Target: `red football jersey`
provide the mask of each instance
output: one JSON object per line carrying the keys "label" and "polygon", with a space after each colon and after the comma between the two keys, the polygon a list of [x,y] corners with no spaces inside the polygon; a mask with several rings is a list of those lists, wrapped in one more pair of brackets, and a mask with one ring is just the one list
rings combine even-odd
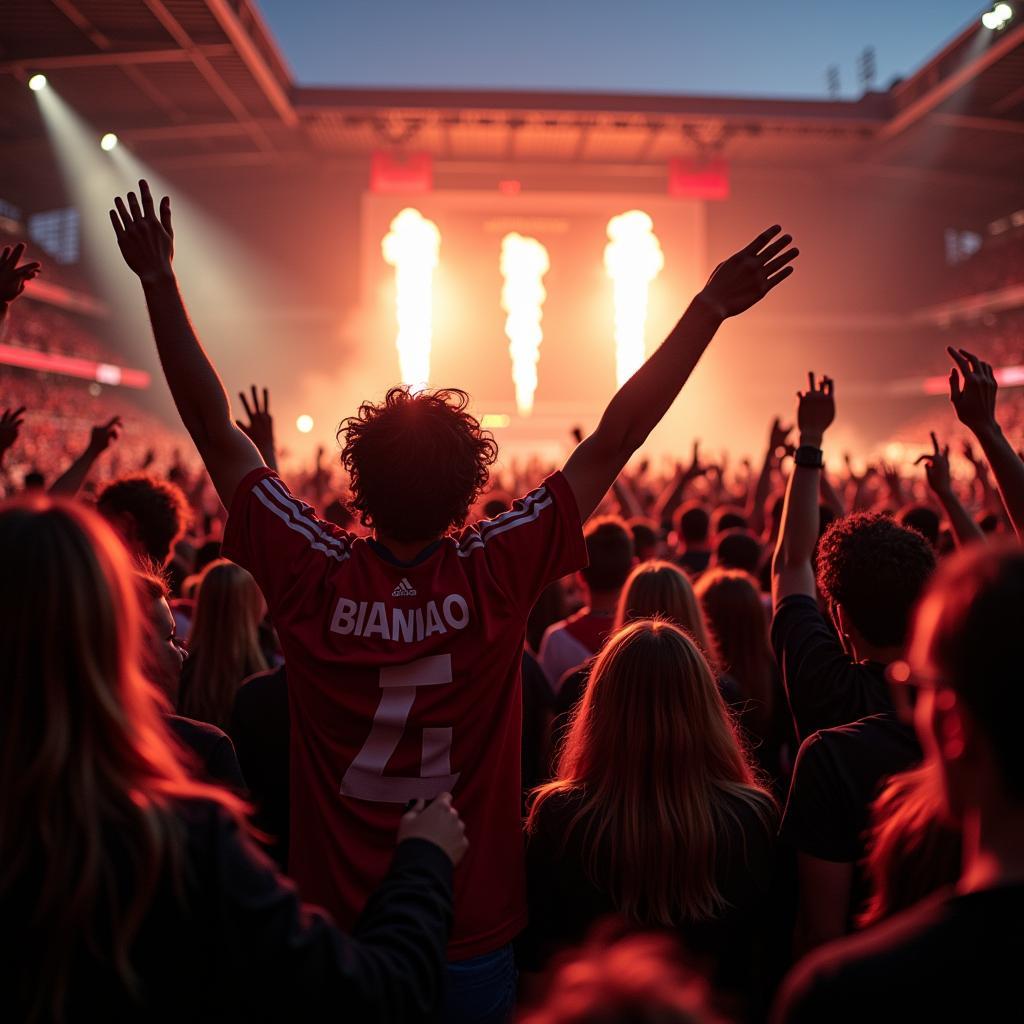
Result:
{"label": "red football jersey", "polygon": [[526,914],[521,816],[521,663],[528,613],[547,584],[584,566],[587,558],[576,500],[562,474],[556,473],[508,512],[440,540],[411,564],[396,563],[378,546],[319,519],[269,470],[261,469],[246,476],[234,496],[225,535],[224,554],[251,571],[263,591],[286,658],[291,716],[291,829],[289,870],[303,898],[328,908],[343,927],[351,928],[369,895],[386,874],[406,801],[450,791],[466,825],[470,848],[455,874],[455,922],[448,955],[457,961],[501,948],[524,927]]}

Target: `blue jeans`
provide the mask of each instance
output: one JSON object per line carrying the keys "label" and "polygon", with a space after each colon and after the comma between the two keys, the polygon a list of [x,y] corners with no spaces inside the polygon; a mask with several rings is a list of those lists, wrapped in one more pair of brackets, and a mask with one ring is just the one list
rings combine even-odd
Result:
{"label": "blue jeans", "polygon": [[516,1003],[517,974],[512,945],[508,944],[490,953],[461,961],[448,963],[445,996],[441,1020],[446,1024],[505,1024],[512,1019]]}

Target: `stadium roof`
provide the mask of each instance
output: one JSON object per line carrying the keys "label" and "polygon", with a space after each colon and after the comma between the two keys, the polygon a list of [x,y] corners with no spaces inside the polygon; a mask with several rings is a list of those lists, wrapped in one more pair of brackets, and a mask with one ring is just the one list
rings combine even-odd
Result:
{"label": "stadium roof", "polygon": [[883,93],[868,93],[856,102],[566,93],[310,88],[298,86],[254,5],[246,0],[37,0],[6,5],[0,37],[0,140],[9,159],[41,157],[47,142],[36,104],[24,83],[31,74],[44,71],[54,86],[98,132],[114,131],[141,156],[157,166],[266,164],[308,160],[364,163],[372,151],[429,152],[439,167],[465,164],[576,167],[630,166],[638,173],[664,167],[668,158],[724,156],[732,166],[779,167],[855,164],[870,173],[948,185],[987,185],[999,191],[1017,189],[1024,160],[1024,17],[1000,33],[970,26],[912,76]]}

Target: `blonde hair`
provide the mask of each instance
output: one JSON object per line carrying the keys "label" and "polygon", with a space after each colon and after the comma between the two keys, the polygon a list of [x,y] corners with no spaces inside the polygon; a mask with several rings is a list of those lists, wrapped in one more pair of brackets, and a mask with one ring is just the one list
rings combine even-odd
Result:
{"label": "blonde hair", "polygon": [[235,695],[239,686],[247,676],[269,668],[259,644],[259,625],[265,613],[265,603],[258,585],[247,570],[224,558],[210,563],[204,570],[200,578],[189,642],[191,663],[181,692],[180,711],[187,716],[224,728],[228,725]]}
{"label": "blonde hair", "polygon": [[611,895],[620,914],[645,925],[673,925],[682,920],[712,919],[726,907],[715,878],[719,838],[727,827],[737,823],[736,802],[746,803],[772,829],[776,806],[768,793],[757,781],[707,661],[687,632],[664,620],[637,620],[612,636],[599,655],[561,753],[556,780],[536,790],[526,827],[532,831],[546,800],[567,794],[576,797],[577,809],[565,834],[581,828],[585,872],[592,883]]}
{"label": "blonde hair", "polygon": [[627,579],[620,596],[614,628],[620,629],[632,621],[639,619],[661,618],[674,623],[688,633],[715,669],[719,659],[709,632],[702,607],[686,574],[673,563],[660,560],[651,560],[635,567]]}

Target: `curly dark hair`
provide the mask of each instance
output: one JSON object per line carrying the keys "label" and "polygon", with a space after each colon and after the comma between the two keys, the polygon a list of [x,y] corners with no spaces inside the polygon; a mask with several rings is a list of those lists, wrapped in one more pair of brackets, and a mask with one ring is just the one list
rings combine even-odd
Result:
{"label": "curly dark hair", "polygon": [[901,645],[905,639],[912,609],[935,569],[936,561],[934,550],[920,533],[897,524],[889,515],[878,513],[859,513],[835,520],[820,539],[817,555],[817,578],[819,590],[830,604],[841,604],[853,623],[868,642],[879,647]]}
{"label": "curly dark hair", "polygon": [[343,420],[337,432],[342,464],[350,475],[351,506],[362,522],[399,541],[427,541],[463,524],[472,505],[488,482],[489,468],[497,458],[497,444],[466,409],[470,397],[459,389],[441,389],[415,392],[405,385],[390,388],[382,403],[363,402],[356,415]]}
{"label": "curly dark hair", "polygon": [[97,509],[104,518],[115,523],[122,517],[129,517],[134,524],[135,533],[148,558],[158,566],[164,566],[174,543],[187,528],[191,517],[191,511],[185,495],[177,485],[147,474],[140,473],[117,478],[100,493],[97,502]]}

